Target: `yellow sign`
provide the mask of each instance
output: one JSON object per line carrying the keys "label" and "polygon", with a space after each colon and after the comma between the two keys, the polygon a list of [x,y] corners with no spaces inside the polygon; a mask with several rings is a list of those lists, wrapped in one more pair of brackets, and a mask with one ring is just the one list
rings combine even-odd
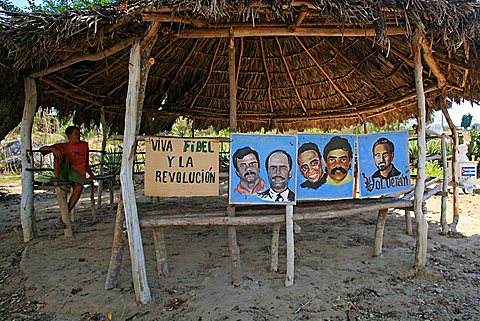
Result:
{"label": "yellow sign", "polygon": [[150,196],[177,196],[181,197],[198,196],[217,196],[219,192],[219,145],[218,140],[204,139],[196,139],[166,138],[146,138],[146,145],[145,174],[145,195]]}

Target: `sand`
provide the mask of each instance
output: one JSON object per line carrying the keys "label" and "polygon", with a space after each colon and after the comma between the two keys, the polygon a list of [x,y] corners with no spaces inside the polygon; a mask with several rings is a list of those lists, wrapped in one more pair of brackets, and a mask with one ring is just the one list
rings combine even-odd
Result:
{"label": "sand", "polygon": [[[59,212],[53,193],[36,193],[35,201],[39,238],[27,244],[23,243],[19,215],[20,200],[19,185],[4,186],[0,202],[0,272],[0,320],[374,320],[480,320],[480,195],[461,195],[458,233],[440,236],[440,197],[435,196],[427,201],[429,232],[427,272],[415,275],[411,274],[415,249],[415,236],[405,235],[403,211],[389,211],[385,232],[383,256],[372,257],[376,213],[367,213],[348,218],[301,222],[302,232],[295,235],[295,282],[293,287],[285,288],[285,234],[282,227],[280,238],[279,273],[269,272],[271,226],[238,227],[238,241],[241,252],[242,282],[241,287],[233,287],[230,282],[230,264],[228,252],[226,227],[178,227],[165,229],[170,277],[157,277],[151,229],[142,230],[148,280],[153,300],[148,306],[135,303],[128,247],[125,251],[119,289],[104,290],[112,243],[115,212],[104,205],[97,215],[97,221],[92,223],[87,190],[78,206],[78,221],[74,227],[74,238],[66,239],[61,228],[54,223]],[[142,215],[166,208],[202,207],[202,200],[176,198],[155,200],[143,196],[140,185],[138,203]],[[208,206],[224,206],[225,199],[212,198]],[[450,194],[448,223],[452,221]]]}

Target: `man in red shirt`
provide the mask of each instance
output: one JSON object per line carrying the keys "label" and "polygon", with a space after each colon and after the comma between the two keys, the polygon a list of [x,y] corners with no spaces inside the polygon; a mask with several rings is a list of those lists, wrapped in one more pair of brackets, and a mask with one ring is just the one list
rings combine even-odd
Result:
{"label": "man in red shirt", "polygon": [[74,208],[80,197],[86,177],[86,173],[88,173],[92,180],[94,176],[89,163],[89,148],[87,143],[80,140],[80,129],[76,126],[70,126],[66,128],[65,133],[68,139],[68,142],[55,144],[50,146],[46,146],[39,148],[43,155],[53,153],[54,157],[54,174],[62,180],[73,183],[73,191],[68,203],[69,212]]}

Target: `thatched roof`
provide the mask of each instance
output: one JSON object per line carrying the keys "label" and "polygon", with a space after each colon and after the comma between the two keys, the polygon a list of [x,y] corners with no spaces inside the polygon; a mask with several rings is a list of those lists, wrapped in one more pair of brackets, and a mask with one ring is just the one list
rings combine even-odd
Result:
{"label": "thatched roof", "polygon": [[[367,121],[378,125],[410,118],[416,114],[415,84],[411,47],[413,31],[418,27],[425,37],[424,51],[439,68],[433,70],[425,65],[424,80],[429,111],[437,108],[442,89],[454,100],[467,99],[478,102],[480,98],[479,58],[480,48],[480,3],[475,1],[371,0],[344,1],[340,0],[282,1],[164,0],[53,14],[30,14],[6,13],[0,16],[0,37],[3,47],[0,68],[19,75],[29,75],[37,78],[40,106],[55,106],[63,115],[74,114],[78,123],[98,120],[100,110],[103,106],[115,131],[122,131],[127,88],[129,48],[135,38],[143,37],[151,21],[162,22],[161,33],[151,53],[156,62],[150,70],[143,113],[143,131],[149,133],[169,129],[178,115],[193,117],[197,128],[213,125],[217,128],[228,127],[229,111],[228,66],[228,34],[231,27],[235,37],[238,92],[237,96],[239,128],[244,131],[261,128],[302,129],[309,127],[332,129]],[[11,82],[3,80],[0,87],[11,86]],[[20,76],[17,84],[23,84]]]}

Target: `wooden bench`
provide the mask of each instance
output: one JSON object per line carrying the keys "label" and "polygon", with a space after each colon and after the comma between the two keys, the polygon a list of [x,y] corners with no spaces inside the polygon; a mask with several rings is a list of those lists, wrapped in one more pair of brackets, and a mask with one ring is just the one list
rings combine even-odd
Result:
{"label": "wooden bench", "polygon": [[[72,184],[71,182],[55,181],[44,181],[34,180],[33,184],[34,186],[34,190],[54,190],[59,204],[62,220],[64,223],[64,235],[68,237],[73,235],[71,223],[75,221],[75,209],[69,214],[68,208],[67,197]],[[115,174],[109,174],[105,175],[101,175],[97,176],[93,179],[86,179],[84,185],[86,186],[90,186],[90,197],[91,205],[92,220],[93,222],[96,218],[95,189],[95,181],[101,182],[106,181],[108,182],[110,205],[110,209],[113,209],[114,195],[113,185],[115,178]]]}
{"label": "wooden bench", "polygon": [[[190,211],[179,214],[170,211],[142,218],[140,222],[141,228],[152,228],[157,265],[157,272],[159,277],[168,276],[168,263],[163,228],[178,226],[212,226],[216,225],[231,226],[264,225],[272,225],[271,258],[270,271],[278,271],[278,246],[280,229],[282,224],[286,224],[287,228],[287,278],[285,282],[287,286],[293,285],[293,255],[288,259],[289,248],[293,251],[293,223],[308,220],[317,220],[333,218],[347,217],[373,211],[379,211],[376,226],[373,256],[381,255],[383,239],[383,235],[388,209],[413,209],[413,200],[390,197],[383,197],[374,199],[356,199],[329,201],[301,202],[294,206],[292,215],[286,214],[284,206],[235,206],[235,216],[229,216],[228,209],[217,209],[206,211]],[[233,275],[238,275],[239,271],[232,271],[232,282],[235,283]],[[237,245],[229,243],[230,251],[236,252],[231,247]],[[237,265],[232,262],[232,269]]]}

